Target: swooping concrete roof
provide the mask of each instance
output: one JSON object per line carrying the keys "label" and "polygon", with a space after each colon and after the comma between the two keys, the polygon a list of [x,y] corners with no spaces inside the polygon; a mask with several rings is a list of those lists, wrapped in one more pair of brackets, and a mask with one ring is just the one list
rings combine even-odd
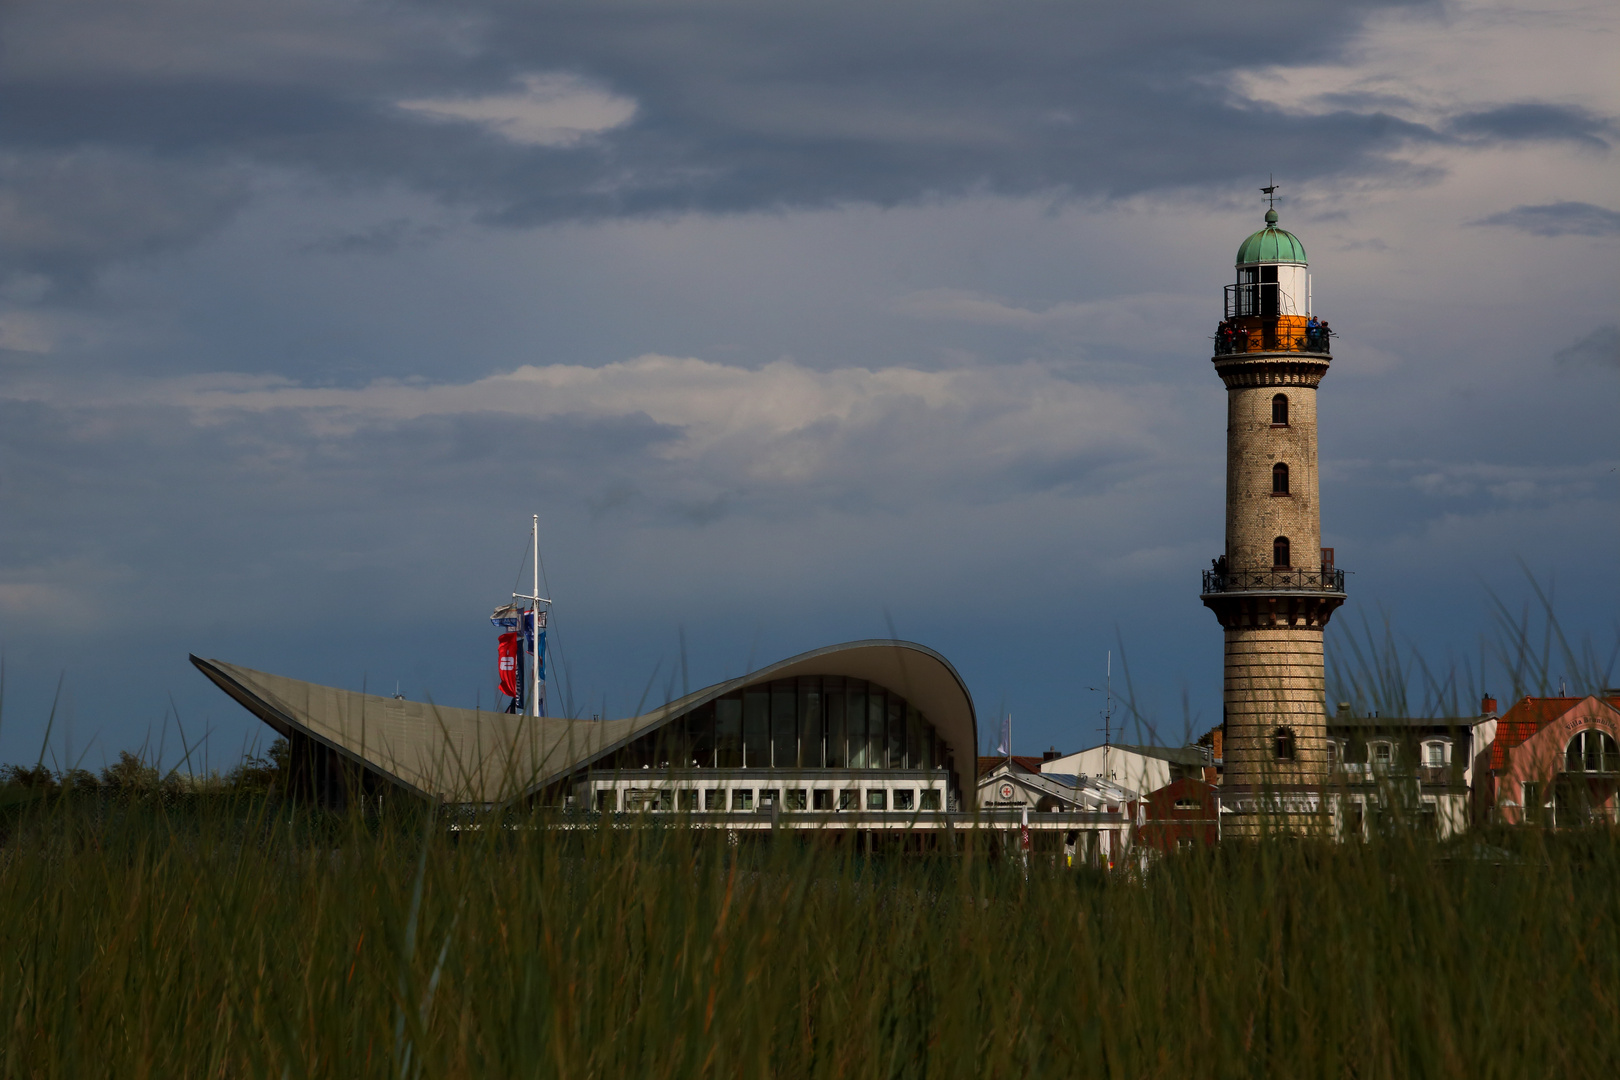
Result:
{"label": "swooping concrete roof", "polygon": [[973,753],[978,739],[972,698],[956,670],[937,652],[912,642],[876,639],[826,647],[792,657],[749,674],[699,690],[637,717],[600,721],[527,716],[440,706],[318,685],[193,655],[192,663],[242,705],[284,737],[298,732],[425,798],[454,802],[494,803],[526,796],[616,751],[625,744],[729,692],[762,682],[806,674],[863,678],[901,694],[925,714],[955,756],[957,785],[967,799],[973,791]]}

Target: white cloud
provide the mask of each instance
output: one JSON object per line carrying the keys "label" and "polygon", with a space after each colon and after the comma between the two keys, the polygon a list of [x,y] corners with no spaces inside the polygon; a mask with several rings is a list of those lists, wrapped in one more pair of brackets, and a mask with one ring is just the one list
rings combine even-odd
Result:
{"label": "white cloud", "polygon": [[182,409],[200,429],[230,425],[250,414],[297,413],[309,438],[342,440],[427,419],[473,416],[605,420],[645,417],[669,432],[649,448],[662,474],[703,490],[831,482],[869,493],[897,481],[917,490],[978,478],[1021,477],[1014,485],[1061,486],[1102,462],[1159,457],[1161,451],[1149,417],[1171,393],[1151,386],[1122,389],[1073,382],[1039,363],[940,371],[906,367],[814,369],[784,359],[753,369],[694,358],[646,355],[597,367],[561,364],[526,366],[463,384],[379,380],[358,388],[310,387],[279,377],[215,374],[109,385],[86,397],[82,388],[38,382],[4,391],[11,400],[41,400],[67,410]]}
{"label": "white cloud", "polygon": [[1570,3],[1565,0],[1462,0],[1435,8],[1394,8],[1370,15],[1357,43],[1333,63],[1241,69],[1233,73],[1234,88],[1245,97],[1309,115],[1343,94],[1364,98],[1368,106],[1420,123],[1435,123],[1456,109],[1494,105],[1509,100],[1535,100],[1577,104],[1611,112],[1616,100],[1612,61],[1620,26],[1612,3]]}
{"label": "white cloud", "polygon": [[520,79],[521,91],[478,97],[399,100],[398,106],[437,120],[461,121],[477,123],[510,142],[535,146],[567,147],[630,122],[637,110],[636,102],[568,73],[533,74]]}

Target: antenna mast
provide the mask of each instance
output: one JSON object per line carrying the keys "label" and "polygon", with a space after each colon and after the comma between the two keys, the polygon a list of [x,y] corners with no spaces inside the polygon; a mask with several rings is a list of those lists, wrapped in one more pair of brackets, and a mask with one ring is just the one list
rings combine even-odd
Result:
{"label": "antenna mast", "polygon": [[1106,659],[1105,681],[1106,692],[1104,760],[1104,768],[1103,773],[1105,778],[1110,778],[1109,765],[1109,758],[1111,742],[1111,709],[1112,705],[1111,684],[1111,650],[1109,650]]}
{"label": "antenna mast", "polygon": [[540,603],[551,604],[550,600],[540,595],[540,565],[538,551],[538,514],[533,514],[531,529],[531,545],[533,561],[533,594],[512,593],[514,599],[531,600],[531,628],[533,649],[530,667],[530,713],[537,718],[542,714],[543,691],[540,685],[540,673],[543,663],[543,647],[541,643],[541,632],[544,626],[544,617],[539,608]]}

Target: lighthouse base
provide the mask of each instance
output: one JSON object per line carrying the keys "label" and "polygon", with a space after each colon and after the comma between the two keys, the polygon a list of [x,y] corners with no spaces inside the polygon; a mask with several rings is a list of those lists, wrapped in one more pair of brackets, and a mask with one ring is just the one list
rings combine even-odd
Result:
{"label": "lighthouse base", "polygon": [[1328,776],[1323,639],[1321,628],[1276,626],[1225,629],[1223,807],[1232,795],[1231,813],[1253,820],[1253,829],[1286,828],[1291,831],[1303,830],[1322,813],[1320,790]]}

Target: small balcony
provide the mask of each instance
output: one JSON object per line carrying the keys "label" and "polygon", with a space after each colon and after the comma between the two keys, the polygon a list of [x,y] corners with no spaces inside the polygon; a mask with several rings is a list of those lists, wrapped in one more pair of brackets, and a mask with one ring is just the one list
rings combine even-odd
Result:
{"label": "small balcony", "polygon": [[1207,595],[1244,592],[1271,593],[1275,592],[1344,593],[1345,572],[1330,566],[1312,569],[1273,566],[1253,569],[1235,568],[1203,571],[1203,593]]}
{"label": "small balcony", "polygon": [[1219,325],[1213,338],[1215,356],[1225,356],[1258,353],[1295,353],[1330,357],[1332,332],[1325,326],[1309,327],[1307,318],[1300,316],[1280,316],[1272,318],[1242,318],[1225,320]]}

